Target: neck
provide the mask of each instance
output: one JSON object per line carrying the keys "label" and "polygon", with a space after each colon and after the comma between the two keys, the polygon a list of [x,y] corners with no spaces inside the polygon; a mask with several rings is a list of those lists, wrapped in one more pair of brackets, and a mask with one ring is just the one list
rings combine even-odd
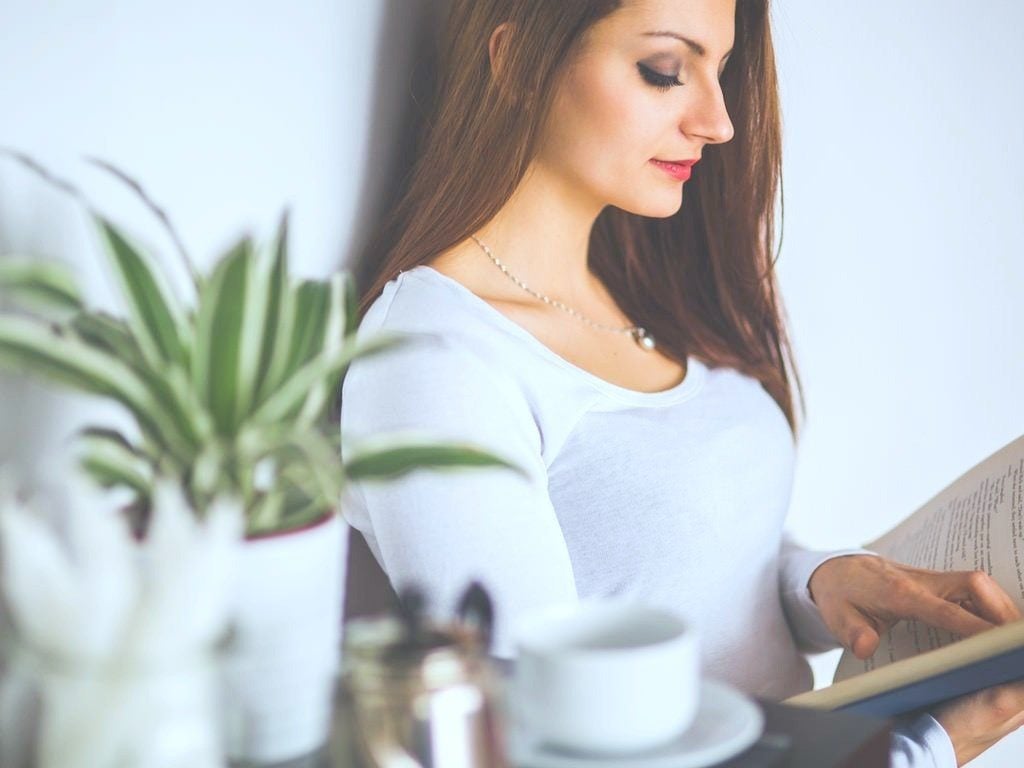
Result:
{"label": "neck", "polygon": [[[582,199],[561,180],[532,165],[513,195],[502,208],[476,235],[509,270],[533,290],[571,305],[573,301],[584,301],[604,292],[600,282],[589,270],[587,260],[590,235],[594,223],[603,206],[591,198]],[[476,250],[480,258],[490,260],[477,243],[469,238],[467,246]]]}

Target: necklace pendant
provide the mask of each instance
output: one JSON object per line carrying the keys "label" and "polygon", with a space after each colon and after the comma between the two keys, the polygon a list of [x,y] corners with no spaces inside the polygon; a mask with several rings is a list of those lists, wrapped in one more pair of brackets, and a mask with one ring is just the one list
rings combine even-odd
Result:
{"label": "necklace pendant", "polygon": [[637,344],[646,351],[653,351],[655,348],[655,341],[653,337],[647,333],[645,329],[637,327],[632,333]]}

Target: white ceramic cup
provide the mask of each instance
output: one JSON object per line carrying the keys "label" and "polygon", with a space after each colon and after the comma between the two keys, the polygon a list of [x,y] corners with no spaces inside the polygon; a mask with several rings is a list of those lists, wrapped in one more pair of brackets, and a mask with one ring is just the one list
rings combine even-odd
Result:
{"label": "white ceramic cup", "polygon": [[517,653],[511,690],[515,714],[531,739],[570,750],[595,753],[630,753],[663,745],[683,733],[696,716],[700,683],[698,636],[696,630],[676,614],[632,601],[606,599],[556,605],[527,616],[512,630]]}

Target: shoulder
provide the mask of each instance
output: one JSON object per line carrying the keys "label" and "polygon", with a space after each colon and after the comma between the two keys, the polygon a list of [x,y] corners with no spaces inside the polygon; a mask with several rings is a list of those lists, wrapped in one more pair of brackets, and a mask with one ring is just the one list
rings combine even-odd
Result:
{"label": "shoulder", "polygon": [[541,429],[526,393],[507,369],[489,364],[474,350],[459,339],[432,333],[407,333],[397,346],[352,361],[343,379],[340,402],[340,430],[343,444],[351,445],[382,436],[471,444],[507,456],[541,457],[543,445]]}
{"label": "shoulder", "polygon": [[494,344],[494,333],[481,326],[481,320],[463,300],[446,286],[416,271],[405,271],[387,283],[381,293],[368,309],[357,330],[358,340],[363,343],[380,336],[392,337],[397,343],[385,351],[357,359],[350,365],[350,369],[387,371],[396,374],[402,372],[437,379],[482,375],[487,371],[488,347]]}
{"label": "shoulder", "polygon": [[376,335],[388,335],[396,340],[393,346],[352,360],[344,376],[341,389],[341,419],[349,431],[364,432],[376,431],[384,427],[425,427],[464,434],[510,430],[536,429],[532,406],[514,365],[500,359],[499,353],[487,346],[488,336],[452,321],[453,315],[431,304],[431,313],[417,317],[405,313],[428,307],[419,297],[414,301],[397,296],[381,310],[381,321],[360,327],[360,341],[366,341]]}
{"label": "shoulder", "polygon": [[511,283],[505,275],[499,271],[491,261],[483,256],[476,244],[468,240],[426,262],[424,265],[460,284],[478,297],[491,304],[514,309],[534,303],[524,300],[522,291]]}
{"label": "shoulder", "polygon": [[362,336],[379,332],[442,333],[471,327],[470,318],[482,319],[478,309],[458,287],[454,280],[446,277],[425,264],[402,272],[384,285],[380,293],[369,306],[360,323],[358,333]]}
{"label": "shoulder", "polygon": [[524,330],[513,323],[500,305],[496,306],[486,294],[481,296],[476,285],[463,283],[461,278],[436,270],[430,263],[402,272],[386,284],[367,310],[357,331],[360,342],[379,334],[406,336],[413,343],[396,358],[410,365],[418,362],[470,367],[476,361],[511,375],[530,366],[531,361],[523,344]]}

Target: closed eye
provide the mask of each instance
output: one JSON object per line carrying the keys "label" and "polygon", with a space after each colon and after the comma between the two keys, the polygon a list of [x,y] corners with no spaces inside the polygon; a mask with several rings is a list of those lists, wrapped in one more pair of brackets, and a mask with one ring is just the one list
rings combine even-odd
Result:
{"label": "closed eye", "polygon": [[649,84],[661,90],[667,90],[674,86],[680,86],[684,84],[679,81],[677,75],[665,75],[655,71],[640,63],[637,63],[638,70],[645,81]]}

